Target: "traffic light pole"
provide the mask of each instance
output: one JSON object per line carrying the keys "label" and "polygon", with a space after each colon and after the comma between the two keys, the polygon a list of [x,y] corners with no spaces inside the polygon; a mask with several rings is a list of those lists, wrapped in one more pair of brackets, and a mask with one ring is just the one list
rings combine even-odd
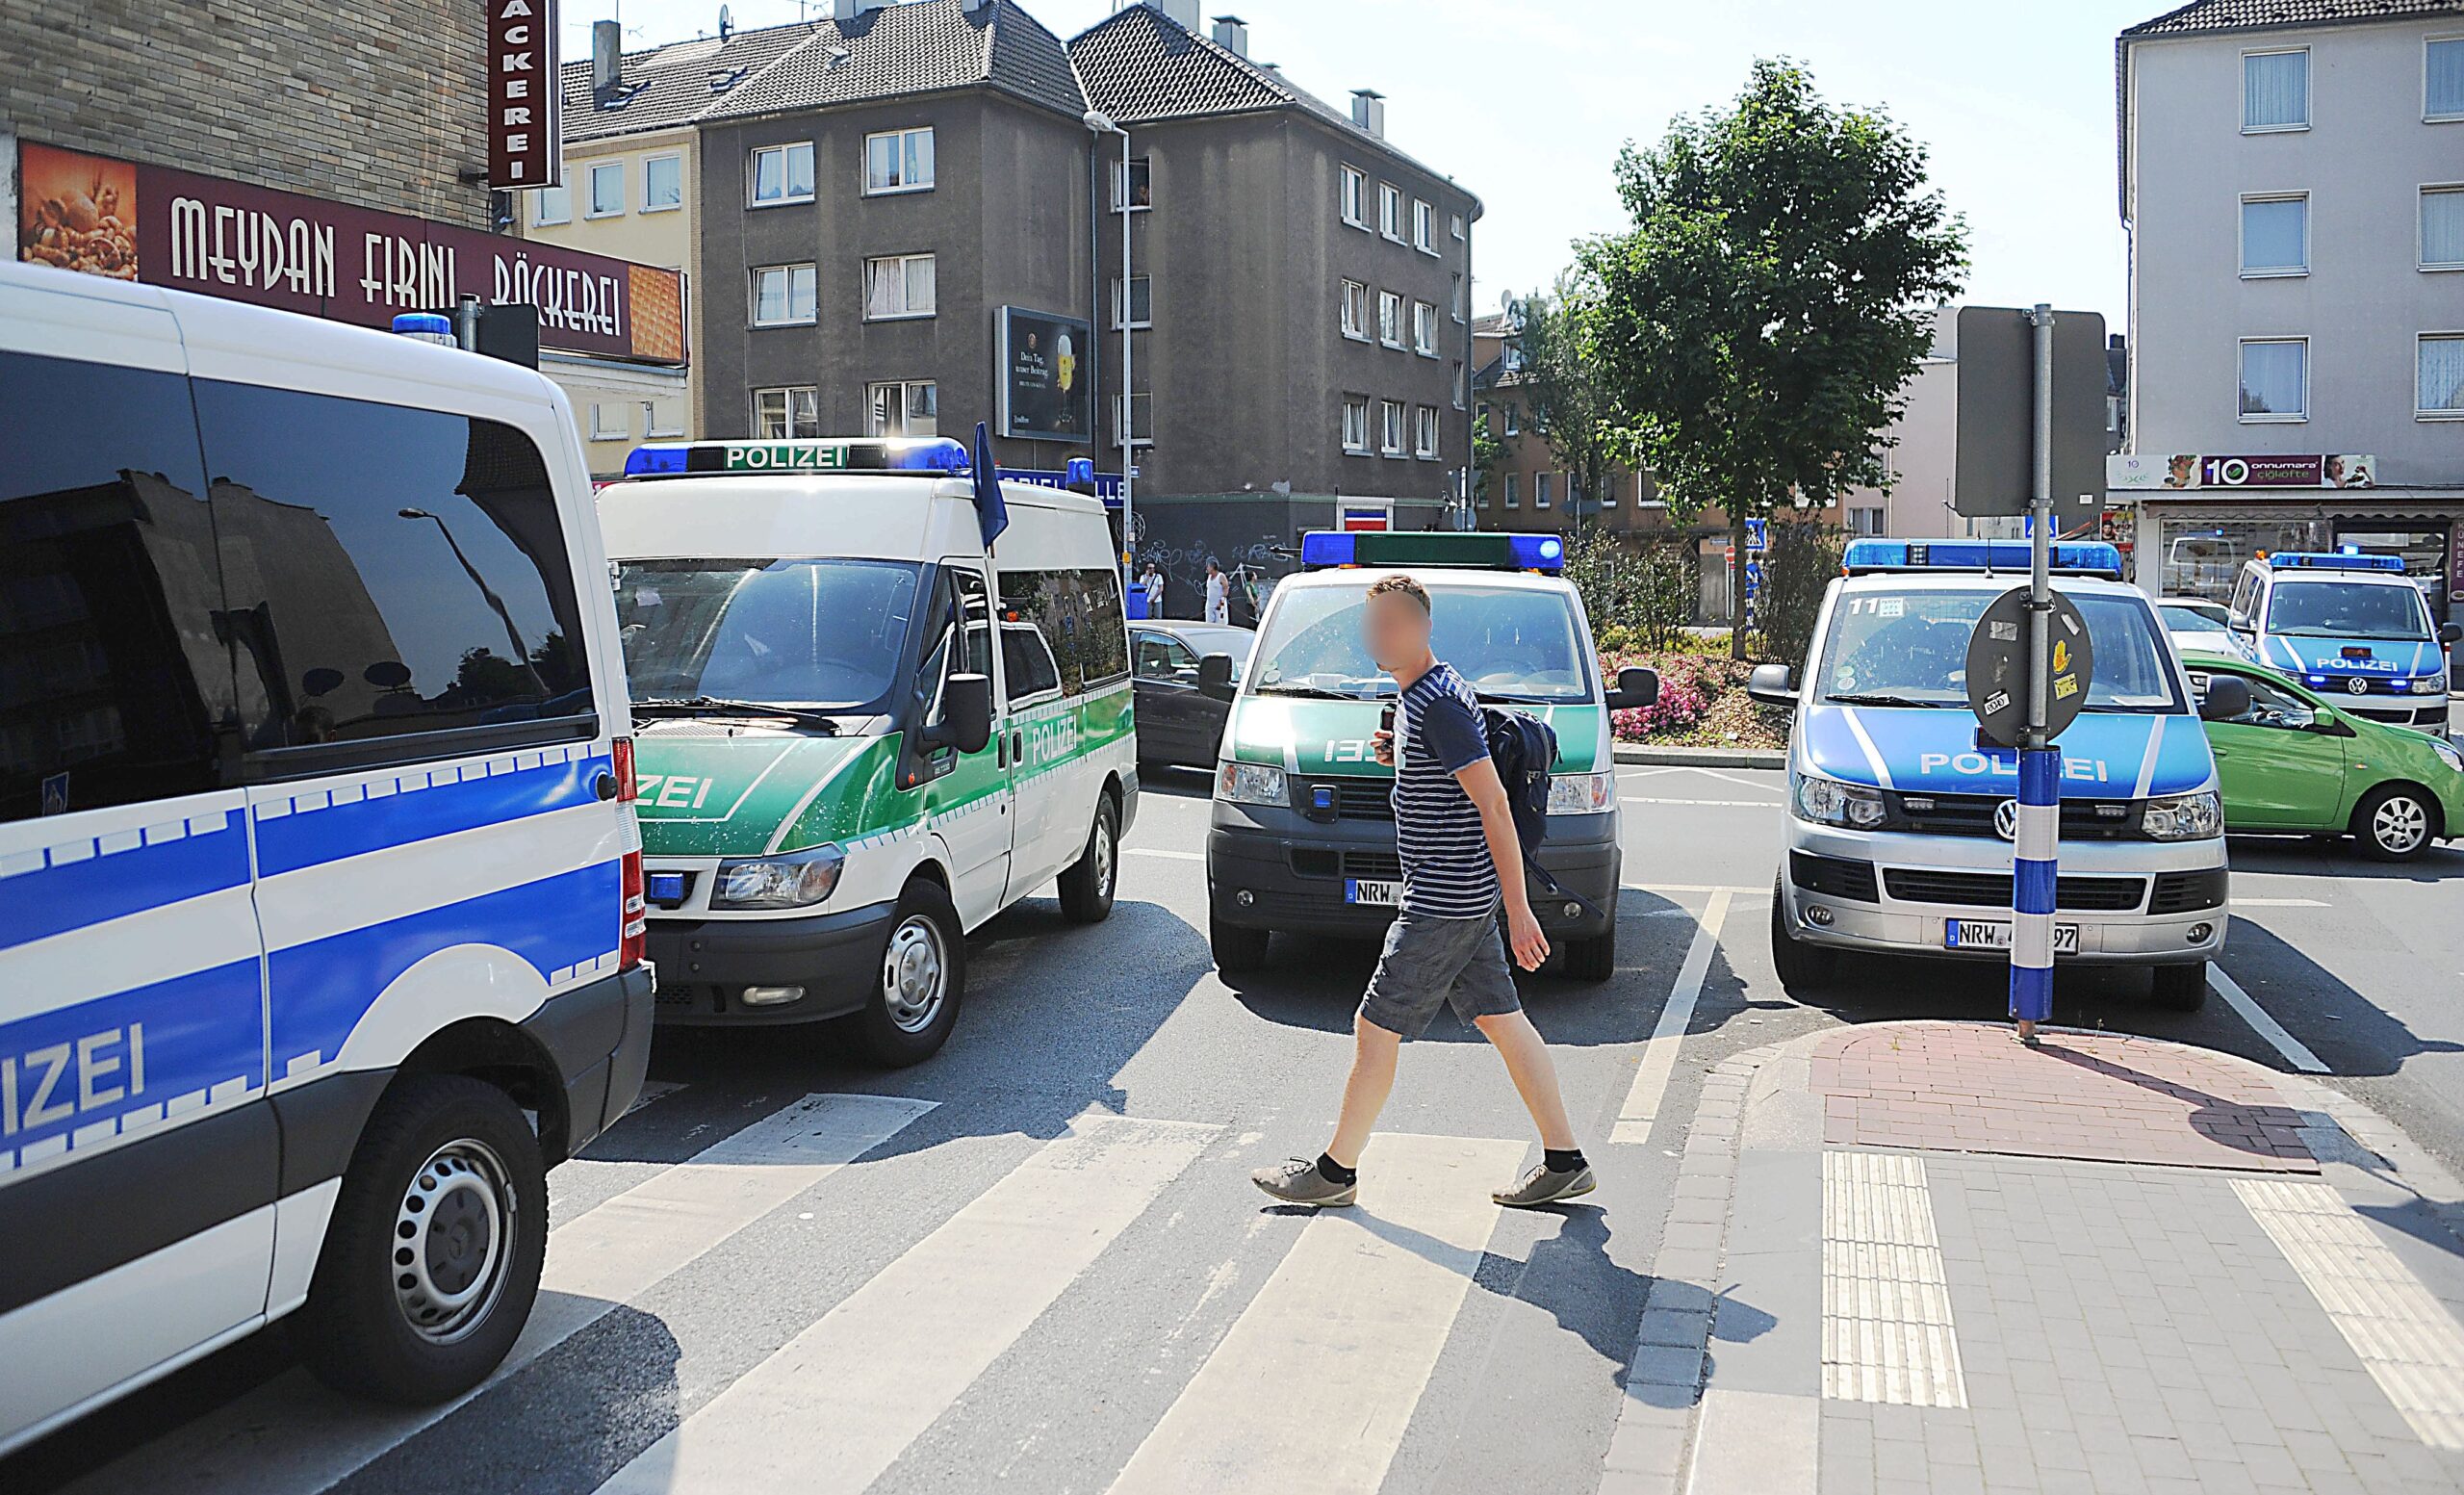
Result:
{"label": "traffic light pole", "polygon": [[2050,304],[2039,303],[2029,315],[2034,340],[2033,482],[2029,513],[2031,574],[2027,634],[2029,657],[2027,720],[2018,756],[2019,789],[2015,835],[2010,1008],[2021,1043],[2034,1044],[2036,1024],[2050,1018],[2055,914],[2057,909],[2060,758],[2049,732],[2053,664],[2053,606],[2049,580],[2052,521],[2054,316]]}

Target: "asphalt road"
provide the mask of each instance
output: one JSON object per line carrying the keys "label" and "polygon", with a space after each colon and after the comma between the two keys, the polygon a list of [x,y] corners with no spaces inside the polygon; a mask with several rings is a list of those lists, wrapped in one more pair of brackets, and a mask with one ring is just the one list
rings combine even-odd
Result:
{"label": "asphalt road", "polygon": [[[1356,1490],[1589,1489],[1594,1485],[1701,1075],[1724,1056],[1830,1025],[1886,1018],[1998,1015],[2005,982],[1998,967],[1850,960],[1834,989],[1791,999],[1772,974],[1766,931],[1784,776],[1762,771],[1630,768],[1620,772],[1627,848],[1617,976],[1594,988],[1542,974],[1524,988],[1603,1181],[1593,1198],[1556,1212],[1500,1214],[1484,1199],[1537,1152],[1502,1068],[1450,1014],[1405,1054],[1383,1142],[1392,1208],[1322,1222],[1266,1205],[1245,1181],[1249,1168],[1323,1145],[1348,1057],[1348,1019],[1374,951],[1339,942],[1280,939],[1271,969],[1226,985],[1204,946],[1203,777],[1153,784],[1126,850],[1120,902],[1103,926],[1067,926],[1051,898],[1028,900],[970,941],[970,999],[951,1046],[926,1067],[889,1074],[856,1068],[824,1034],[696,1032],[663,1036],[652,1066],[656,1094],[552,1181],[552,1287],[514,1363],[457,1409],[376,1412],[330,1398],[293,1367],[279,1332],[227,1350],[0,1464],[0,1490],[733,1491],[767,1466],[804,1470],[799,1489],[1092,1491],[1210,1487],[1188,1473],[1316,1438]],[[2395,870],[2301,840],[2234,844],[2236,920],[2222,971],[2282,1035],[2272,1039],[2220,995],[2188,1016],[2149,1007],[2139,972],[2064,972],[2056,1020],[2182,1039],[2289,1068],[2306,1052],[2451,1164],[2464,1158],[2462,849]],[[1651,1064],[1647,1042],[1672,1003],[1691,1003]]]}

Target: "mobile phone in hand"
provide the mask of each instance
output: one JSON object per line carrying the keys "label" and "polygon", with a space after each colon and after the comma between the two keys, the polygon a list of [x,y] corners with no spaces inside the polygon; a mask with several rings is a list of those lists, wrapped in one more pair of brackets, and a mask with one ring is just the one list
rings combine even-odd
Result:
{"label": "mobile phone in hand", "polygon": [[1394,730],[1396,717],[1396,706],[1390,703],[1382,707],[1379,721],[1379,730],[1390,733]]}

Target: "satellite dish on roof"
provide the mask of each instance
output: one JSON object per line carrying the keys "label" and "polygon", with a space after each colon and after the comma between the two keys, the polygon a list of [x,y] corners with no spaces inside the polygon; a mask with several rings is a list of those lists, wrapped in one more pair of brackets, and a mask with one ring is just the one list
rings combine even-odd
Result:
{"label": "satellite dish on roof", "polygon": [[729,5],[723,4],[719,7],[717,29],[719,38],[724,41],[730,38],[732,30],[732,14]]}

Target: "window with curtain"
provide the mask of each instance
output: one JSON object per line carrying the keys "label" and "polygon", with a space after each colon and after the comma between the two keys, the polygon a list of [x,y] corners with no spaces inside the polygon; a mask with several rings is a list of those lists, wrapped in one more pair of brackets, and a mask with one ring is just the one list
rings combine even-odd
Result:
{"label": "window with curtain", "polygon": [[2256,131],[2306,128],[2309,124],[2308,50],[2245,54],[2244,107],[2244,131]]}
{"label": "window with curtain", "polygon": [[2421,193],[2420,263],[2424,269],[2464,269],[2464,186],[2425,189]]}
{"label": "window with curtain", "polygon": [[935,381],[902,381],[873,384],[868,387],[869,435],[892,437],[917,437],[937,434],[937,387]]}
{"label": "window with curtain", "polygon": [[816,315],[816,267],[808,265],[758,268],[753,271],[754,301],[752,322],[757,326],[814,322]]}
{"label": "window with curtain", "polygon": [[654,212],[680,208],[681,204],[681,156],[669,155],[648,158],[644,164],[645,196],[644,211]]}
{"label": "window with curtain", "polygon": [[754,435],[761,439],[788,439],[813,437],[819,434],[817,389],[813,387],[757,389],[754,393]]}
{"label": "window with curtain", "polygon": [[2307,195],[2246,198],[2241,204],[2241,271],[2246,277],[2306,273],[2307,270]]}
{"label": "window with curtain", "polygon": [[2425,116],[2428,119],[2464,119],[2464,37],[2431,39],[2426,45]]}
{"label": "window with curtain", "polygon": [[1341,432],[1342,446],[1346,451],[1365,452],[1369,450],[1370,401],[1367,397],[1347,395],[1343,400]]}
{"label": "window with curtain", "polygon": [[918,191],[933,187],[936,177],[934,130],[930,127],[869,134],[865,140],[867,193],[878,193]]}
{"label": "window with curtain", "polygon": [[936,309],[936,260],[931,254],[873,258],[865,261],[866,320],[933,316]]}
{"label": "window with curtain", "polygon": [[2464,417],[2464,333],[2422,336],[2418,342],[2418,412],[2424,416]]}
{"label": "window with curtain", "polygon": [[2306,342],[2297,339],[2244,341],[2240,347],[2240,417],[2246,421],[2306,420]]}
{"label": "window with curtain", "polygon": [[1365,284],[1345,279],[1342,283],[1342,314],[1341,326],[1345,336],[1367,341],[1368,289]]}

